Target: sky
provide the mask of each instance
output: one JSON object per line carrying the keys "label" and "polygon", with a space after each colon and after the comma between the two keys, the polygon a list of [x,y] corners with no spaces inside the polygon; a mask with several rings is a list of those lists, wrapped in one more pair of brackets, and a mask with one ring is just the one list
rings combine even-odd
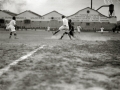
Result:
{"label": "sky", "polygon": [[[38,14],[43,15],[52,11],[55,10],[64,15],[67,16],[71,15],[82,9],[86,8],[87,7],[91,7],[91,0],[0,0],[0,8],[3,10],[8,10],[16,13],[20,13],[26,10],[30,10]],[[120,0],[93,0],[93,9],[95,9],[95,10],[99,8],[99,7],[103,5],[107,5],[114,4],[115,15],[117,16],[117,20],[120,20]],[[99,12],[107,16],[108,16],[108,12],[109,8],[108,7],[104,7],[100,9]]]}

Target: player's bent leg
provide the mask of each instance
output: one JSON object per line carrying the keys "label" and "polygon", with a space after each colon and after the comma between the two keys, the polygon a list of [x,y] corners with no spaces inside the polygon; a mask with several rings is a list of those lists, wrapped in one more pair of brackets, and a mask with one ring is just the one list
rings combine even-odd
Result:
{"label": "player's bent leg", "polygon": [[16,32],[14,32],[14,36],[17,36]]}
{"label": "player's bent leg", "polygon": [[10,32],[10,34],[9,38],[11,38],[12,34],[12,32]]}
{"label": "player's bent leg", "polygon": [[53,35],[57,34],[60,30],[58,30],[54,32]]}
{"label": "player's bent leg", "polygon": [[71,37],[70,33],[68,33],[69,38],[72,40]]}
{"label": "player's bent leg", "polygon": [[74,32],[72,31],[70,31],[70,34],[72,37],[78,39],[74,36]]}
{"label": "player's bent leg", "polygon": [[15,30],[14,32],[14,36],[16,40],[17,39],[17,35]]}
{"label": "player's bent leg", "polygon": [[58,32],[64,29],[64,27],[62,25],[57,31],[52,34],[54,35],[58,33]]}
{"label": "player's bent leg", "polygon": [[67,32],[64,32],[60,39],[61,40],[64,36],[66,33]]}

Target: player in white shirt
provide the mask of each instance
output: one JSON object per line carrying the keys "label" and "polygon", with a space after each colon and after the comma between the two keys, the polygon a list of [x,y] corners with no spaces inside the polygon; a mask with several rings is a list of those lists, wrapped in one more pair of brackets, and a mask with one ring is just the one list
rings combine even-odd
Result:
{"label": "player in white shirt", "polygon": [[103,29],[102,25],[100,29],[101,29],[101,34],[103,34],[104,27]]}
{"label": "player in white shirt", "polygon": [[68,21],[65,17],[66,16],[62,16],[63,25],[60,27],[59,28],[56,32],[53,33],[53,35],[57,34],[59,31],[64,30],[69,30]]}
{"label": "player in white shirt", "polygon": [[80,25],[77,25],[77,29],[78,33],[80,33],[82,28],[81,27]]}
{"label": "player in white shirt", "polygon": [[50,27],[48,25],[47,29],[48,33],[50,31]]}
{"label": "player in white shirt", "polygon": [[10,34],[9,38],[11,38],[11,37],[14,32],[15,39],[17,39],[16,36],[17,36],[15,28],[16,22],[16,17],[13,17],[12,19],[6,28],[9,29],[10,29]]}

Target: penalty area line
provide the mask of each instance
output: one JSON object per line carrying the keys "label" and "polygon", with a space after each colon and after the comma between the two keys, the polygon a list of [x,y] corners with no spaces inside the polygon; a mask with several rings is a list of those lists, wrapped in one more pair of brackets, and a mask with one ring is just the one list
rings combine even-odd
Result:
{"label": "penalty area line", "polygon": [[11,66],[15,65],[19,62],[24,60],[31,56],[36,52],[41,49],[45,47],[47,45],[43,45],[38,48],[34,50],[23,56],[11,63],[7,66],[1,69],[0,70],[0,77],[1,77],[3,73],[7,72],[10,68]]}

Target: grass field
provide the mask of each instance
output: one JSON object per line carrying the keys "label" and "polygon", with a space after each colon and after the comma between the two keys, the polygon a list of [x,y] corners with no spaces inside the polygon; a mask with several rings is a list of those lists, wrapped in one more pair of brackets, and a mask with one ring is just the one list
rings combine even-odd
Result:
{"label": "grass field", "polygon": [[15,65],[11,65],[10,69],[6,72],[3,73],[0,77],[0,90],[120,90],[120,34],[118,33],[106,32],[102,34],[98,32],[83,32],[80,34],[75,34],[79,40],[74,40],[76,39],[70,40],[67,35],[62,39],[64,40],[58,40],[62,32],[54,36],[52,36],[52,32],[49,32],[41,30],[36,30],[38,31],[19,31],[17,32],[18,36],[18,39],[14,39],[14,37],[11,38],[13,39],[9,39],[9,32],[7,31],[0,31],[0,70],[7,66],[16,60],[30,52],[43,45],[47,45],[45,47],[39,50],[29,57]]}

